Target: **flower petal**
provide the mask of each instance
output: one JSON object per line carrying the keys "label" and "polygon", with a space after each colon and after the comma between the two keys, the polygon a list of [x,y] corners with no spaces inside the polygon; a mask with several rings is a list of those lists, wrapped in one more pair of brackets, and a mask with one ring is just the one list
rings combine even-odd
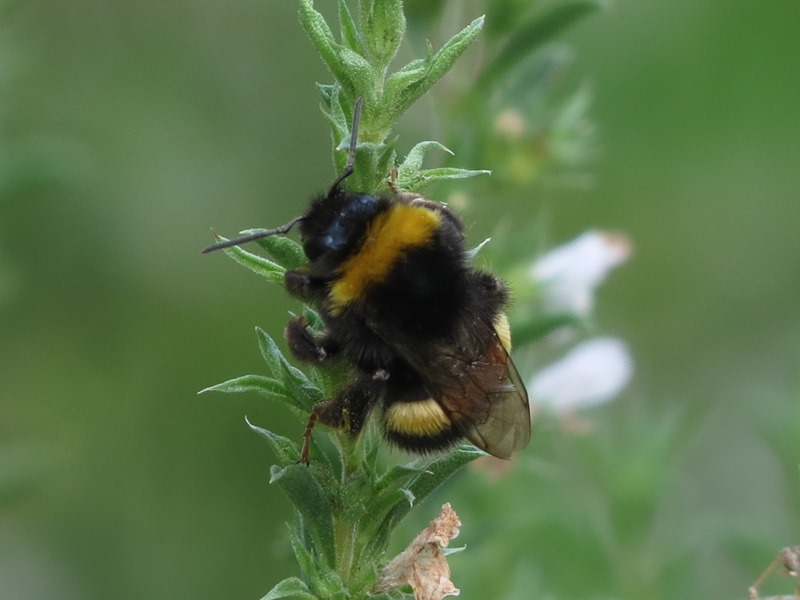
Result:
{"label": "flower petal", "polygon": [[531,276],[543,287],[542,298],[545,310],[549,312],[566,312],[587,316],[592,310],[594,303],[594,291],[613,268],[627,261],[632,253],[632,244],[624,235],[598,231],[589,231],[569,242],[554,249],[537,260],[531,269]]}
{"label": "flower petal", "polygon": [[594,339],[580,344],[558,361],[540,370],[529,383],[528,389],[538,405],[549,408],[559,413],[566,412],[585,407],[603,404],[611,400],[625,388],[633,375],[634,367],[632,359],[626,345],[621,340],[606,337]]}

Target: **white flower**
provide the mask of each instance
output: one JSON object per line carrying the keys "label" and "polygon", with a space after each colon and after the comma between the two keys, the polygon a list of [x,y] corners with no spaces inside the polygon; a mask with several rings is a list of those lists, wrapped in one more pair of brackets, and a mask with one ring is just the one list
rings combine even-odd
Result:
{"label": "white flower", "polygon": [[542,300],[545,310],[551,313],[566,312],[585,317],[591,313],[594,303],[594,291],[605,278],[610,270],[627,261],[631,254],[632,245],[624,235],[598,231],[588,231],[570,242],[556,248],[543,256],[535,262],[531,270],[532,278],[542,286]]}
{"label": "white flower", "polygon": [[574,348],[558,361],[540,370],[529,383],[528,388],[531,396],[536,404],[559,413],[568,413],[580,408],[598,405],[609,402],[625,388],[631,379],[634,368],[632,359],[626,345],[618,339],[606,337],[594,339],[583,343]]}

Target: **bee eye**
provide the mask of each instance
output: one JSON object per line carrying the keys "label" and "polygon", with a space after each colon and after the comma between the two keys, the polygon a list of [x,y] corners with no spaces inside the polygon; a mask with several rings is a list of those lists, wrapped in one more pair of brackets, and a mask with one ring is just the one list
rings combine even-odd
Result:
{"label": "bee eye", "polygon": [[343,248],[347,241],[347,237],[346,233],[341,226],[334,224],[328,229],[326,233],[317,237],[312,237],[305,241],[304,246],[304,251],[311,262],[326,253],[335,253]]}
{"label": "bee eye", "polygon": [[[323,216],[321,229],[316,233],[309,233],[304,242],[304,250],[308,258],[312,261],[324,254],[335,254],[350,246],[361,237],[369,221],[379,209],[379,201],[374,197],[367,194],[347,194],[344,198],[345,202],[343,206],[337,207],[323,204],[323,210],[332,210],[327,216],[327,221]],[[318,222],[317,217],[309,217],[309,222]],[[325,200],[330,203],[330,198]]]}
{"label": "bee eye", "polygon": [[317,237],[313,237],[303,241],[303,246],[304,252],[310,261],[313,261],[320,257],[326,250],[326,239]]}

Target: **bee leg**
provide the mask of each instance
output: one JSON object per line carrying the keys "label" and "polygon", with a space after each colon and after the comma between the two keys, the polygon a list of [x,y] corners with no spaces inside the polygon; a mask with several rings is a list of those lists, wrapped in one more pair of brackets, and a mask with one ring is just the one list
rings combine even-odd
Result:
{"label": "bee leg", "polygon": [[305,300],[312,300],[319,295],[320,290],[316,280],[310,275],[306,269],[288,270],[284,276],[284,285],[288,293],[293,296]]}
{"label": "bee leg", "polygon": [[309,464],[309,449],[312,430],[318,418],[318,414],[313,409],[309,416],[309,417],[304,434],[304,440],[300,456],[299,462],[308,466]]}
{"label": "bee leg", "polygon": [[309,465],[309,451],[312,431],[317,422],[319,421],[326,425],[336,428],[341,428],[344,421],[344,414],[347,410],[343,405],[343,394],[331,399],[318,402],[314,405],[310,414],[303,436],[304,439],[299,461],[304,464]]}
{"label": "bee leg", "polygon": [[338,354],[338,348],[324,334],[316,335],[309,330],[307,318],[300,316],[289,321],[284,330],[284,335],[290,350],[297,359],[304,362],[318,363]]}
{"label": "bee leg", "polygon": [[313,407],[304,434],[304,440],[299,461],[307,465],[309,461],[309,451],[311,436],[314,426],[318,422],[336,429],[345,429],[351,437],[356,437],[360,432],[378,396],[380,383],[374,383],[371,378],[357,380],[343,390],[334,398],[318,402]]}
{"label": "bee leg", "polygon": [[387,184],[391,191],[395,194],[400,194],[401,192],[400,188],[398,187],[397,182],[398,170],[396,166],[391,169],[389,180],[388,180]]}

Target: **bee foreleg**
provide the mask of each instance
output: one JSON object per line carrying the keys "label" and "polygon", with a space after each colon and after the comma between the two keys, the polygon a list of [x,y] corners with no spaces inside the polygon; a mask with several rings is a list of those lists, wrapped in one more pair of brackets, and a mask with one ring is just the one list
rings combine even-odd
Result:
{"label": "bee foreleg", "polygon": [[310,275],[306,269],[299,269],[286,271],[284,275],[284,285],[288,293],[293,296],[305,300],[312,300],[319,292],[318,287],[315,283],[315,279]]}
{"label": "bee foreleg", "polygon": [[313,333],[308,327],[308,322],[305,317],[301,316],[293,319],[286,325],[284,333],[289,349],[297,359],[304,362],[319,363],[338,354],[339,350],[338,345],[334,343],[324,333],[318,334]]}

